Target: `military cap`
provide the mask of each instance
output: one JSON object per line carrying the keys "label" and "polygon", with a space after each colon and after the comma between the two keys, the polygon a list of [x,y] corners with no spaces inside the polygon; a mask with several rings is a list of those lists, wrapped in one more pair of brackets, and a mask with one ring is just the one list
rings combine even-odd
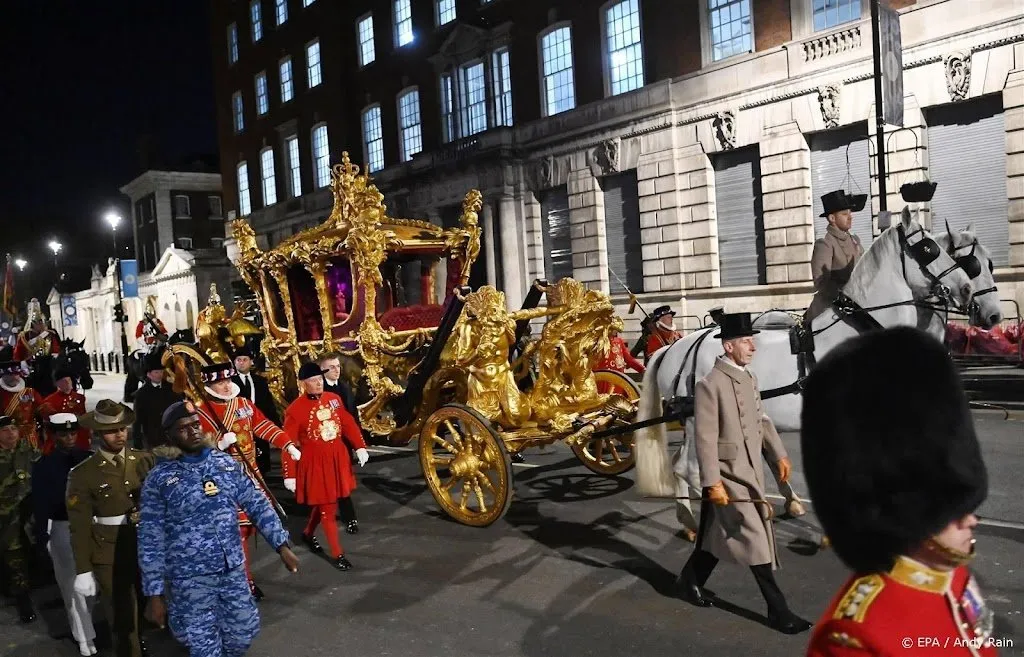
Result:
{"label": "military cap", "polygon": [[321,368],[318,364],[311,362],[306,362],[300,368],[297,376],[297,380],[301,381],[318,376],[322,376],[326,371]]}
{"label": "military cap", "polygon": [[66,432],[75,431],[79,429],[78,417],[72,413],[59,413],[48,416],[48,427],[55,431],[64,431]]}
{"label": "military cap", "polygon": [[161,426],[164,431],[168,430],[179,420],[197,413],[195,406],[188,400],[182,400],[172,404],[163,412],[161,420]]}

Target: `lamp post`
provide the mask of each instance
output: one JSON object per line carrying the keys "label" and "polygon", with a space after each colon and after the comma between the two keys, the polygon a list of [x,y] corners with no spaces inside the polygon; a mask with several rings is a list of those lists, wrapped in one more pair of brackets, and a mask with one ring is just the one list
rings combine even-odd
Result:
{"label": "lamp post", "polygon": [[122,368],[127,375],[128,346],[126,334],[126,315],[123,304],[123,299],[121,291],[121,264],[117,250],[116,231],[121,219],[120,215],[115,212],[108,212],[104,218],[111,227],[113,232],[114,255],[116,268],[114,285],[116,297],[115,314],[114,321],[121,324],[120,336],[122,360]]}
{"label": "lamp post", "polygon": [[[48,246],[53,253],[54,257],[54,262],[56,281],[55,288],[60,296],[60,291],[58,287],[61,279],[58,264],[58,255],[64,246],[58,241],[54,239],[48,243]],[[58,306],[60,309],[61,317],[58,323],[58,329],[62,342],[64,338],[63,325],[63,309],[58,299]]]}
{"label": "lamp post", "polygon": [[21,271],[23,272],[28,263],[25,259],[21,258],[16,258],[14,261],[15,266]]}

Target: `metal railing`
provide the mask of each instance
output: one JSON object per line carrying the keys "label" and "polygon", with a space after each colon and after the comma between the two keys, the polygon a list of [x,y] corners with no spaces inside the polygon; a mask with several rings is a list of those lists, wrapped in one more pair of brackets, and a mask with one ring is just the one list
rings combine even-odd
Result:
{"label": "metal railing", "polygon": [[121,353],[111,351],[103,353],[95,352],[90,352],[90,368],[92,372],[103,372],[120,374],[124,372],[124,367],[123,358]]}

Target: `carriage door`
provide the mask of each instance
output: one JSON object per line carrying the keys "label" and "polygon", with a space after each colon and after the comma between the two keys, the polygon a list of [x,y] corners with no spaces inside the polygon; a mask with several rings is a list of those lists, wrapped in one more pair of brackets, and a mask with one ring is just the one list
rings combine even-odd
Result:
{"label": "carriage door", "polygon": [[963,228],[973,221],[978,240],[989,250],[994,267],[1008,267],[1009,246],[1005,124],[1001,98],[998,94],[974,100],[926,109],[929,170],[929,179],[939,184],[931,203],[933,231],[945,232],[944,222],[948,220],[952,230]]}
{"label": "carriage door", "polygon": [[[831,191],[842,188],[849,194],[870,194],[870,170],[869,141],[866,122],[809,135],[810,158],[814,229],[815,239],[823,236],[828,224],[827,219],[819,217],[823,211],[821,196]],[[869,202],[861,211],[853,213],[851,232],[858,236],[865,250],[872,244],[874,234],[871,205]]]}
{"label": "carriage door", "polygon": [[560,279],[573,276],[572,251],[569,218],[569,208],[567,186],[562,186],[542,191],[538,195],[541,207],[541,217],[544,260],[544,275],[552,285]]}
{"label": "carriage door", "polygon": [[760,175],[759,148],[751,147],[718,154],[713,157],[715,173],[715,196],[718,227],[718,238],[720,281],[722,287],[765,284],[766,280],[766,268]]}

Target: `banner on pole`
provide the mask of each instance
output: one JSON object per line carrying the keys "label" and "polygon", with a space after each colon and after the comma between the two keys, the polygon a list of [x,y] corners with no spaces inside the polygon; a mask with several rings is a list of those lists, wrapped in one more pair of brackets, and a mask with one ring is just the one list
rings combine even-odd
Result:
{"label": "banner on pole", "polygon": [[17,310],[14,295],[14,277],[12,261],[9,254],[6,259],[6,263],[3,292],[2,311],[9,316],[12,323],[14,322],[17,316]]}
{"label": "banner on pole", "polygon": [[61,308],[63,320],[63,327],[78,326],[77,317],[77,311],[76,300],[73,295],[61,295]]}
{"label": "banner on pole", "polygon": [[121,274],[122,296],[126,298],[138,297],[138,271],[137,260],[121,260]]}
{"label": "banner on pole", "polygon": [[885,2],[879,2],[879,41],[881,62],[883,119],[886,124],[900,127],[904,127],[904,95],[901,33],[899,12],[887,6]]}

